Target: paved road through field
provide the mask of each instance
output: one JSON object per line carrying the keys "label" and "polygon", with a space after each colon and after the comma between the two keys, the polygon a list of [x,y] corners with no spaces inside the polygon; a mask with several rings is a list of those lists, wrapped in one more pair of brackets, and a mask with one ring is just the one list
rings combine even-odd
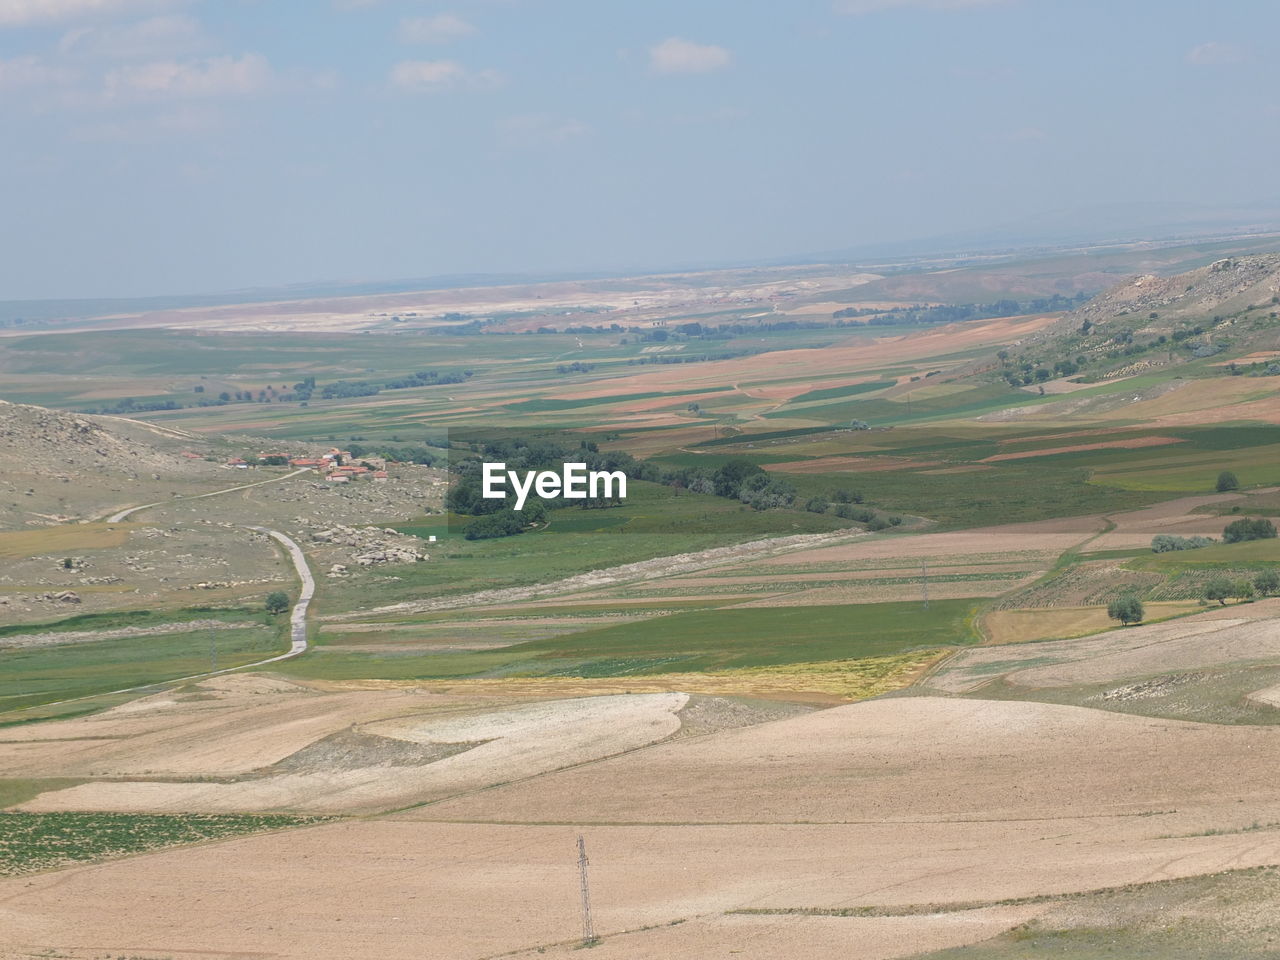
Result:
{"label": "paved road through field", "polygon": [[247,528],[266,534],[281,544],[289,555],[299,578],[301,586],[299,596],[292,609],[290,621],[291,633],[291,649],[282,655],[245,666],[256,666],[288,659],[304,653],[308,648],[306,619],[309,604],[314,594],[315,582],[302,549],[293,539],[278,531],[259,526],[251,526]]}

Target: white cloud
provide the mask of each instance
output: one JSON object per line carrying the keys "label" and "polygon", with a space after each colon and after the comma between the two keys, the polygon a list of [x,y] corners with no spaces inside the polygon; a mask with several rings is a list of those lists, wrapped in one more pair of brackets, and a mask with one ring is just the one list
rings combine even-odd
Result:
{"label": "white cloud", "polygon": [[591,130],[588,125],[575,119],[535,113],[512,116],[500,121],[499,130],[507,140],[518,145],[560,144],[586,135]]}
{"label": "white cloud", "polygon": [[437,16],[409,18],[404,19],[399,23],[398,35],[402,42],[421,44],[441,44],[450,42],[475,33],[475,26],[452,13],[442,13]]}
{"label": "white cloud", "polygon": [[48,65],[42,59],[32,56],[25,56],[7,60],[0,60],[0,93],[20,90],[25,91],[64,85],[70,82],[72,78],[71,74],[65,69]]}
{"label": "white cloud", "polygon": [[664,74],[697,73],[711,72],[728,66],[731,59],[730,52],[721,46],[699,44],[677,37],[670,37],[650,48],[649,53],[651,70]]}
{"label": "white cloud", "polygon": [[1013,2],[1013,0],[834,0],[834,10],[839,13],[854,15],[859,15],[894,9],[913,8],[943,11],[953,11],[988,7]]}
{"label": "white cloud", "polygon": [[208,42],[203,29],[197,21],[189,17],[174,15],[149,18],[132,24],[79,27],[68,31],[60,40],[59,49],[63,54],[84,55],[127,59],[147,57],[169,56],[199,48]]}
{"label": "white cloud", "polygon": [[16,26],[63,21],[86,17],[118,15],[141,9],[154,8],[168,5],[166,0],[0,0],[0,26]]}
{"label": "white cloud", "polygon": [[391,70],[389,79],[392,86],[408,92],[430,93],[459,88],[490,88],[501,84],[501,75],[492,70],[472,71],[455,61],[446,60],[434,61],[415,61],[398,62]]}
{"label": "white cloud", "polygon": [[1186,54],[1186,62],[1198,66],[1207,66],[1228,65],[1242,62],[1249,58],[1246,50],[1231,44],[1212,41],[1197,45]]}
{"label": "white cloud", "polygon": [[109,71],[104,79],[104,87],[108,98],[134,97],[213,97],[256,93],[266,88],[273,81],[273,73],[267,60],[259,54],[246,54],[238,58],[227,56],[182,62],[170,60],[121,67]]}

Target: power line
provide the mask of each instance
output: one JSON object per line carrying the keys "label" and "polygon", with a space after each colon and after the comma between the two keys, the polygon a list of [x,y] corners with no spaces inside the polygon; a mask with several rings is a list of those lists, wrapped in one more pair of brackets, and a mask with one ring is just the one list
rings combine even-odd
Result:
{"label": "power line", "polygon": [[597,940],[593,926],[591,911],[588,878],[588,871],[589,861],[586,854],[584,837],[580,834],[577,839],[578,853],[578,863],[580,878],[580,887],[582,907],[583,931],[582,942],[584,946],[594,944]]}

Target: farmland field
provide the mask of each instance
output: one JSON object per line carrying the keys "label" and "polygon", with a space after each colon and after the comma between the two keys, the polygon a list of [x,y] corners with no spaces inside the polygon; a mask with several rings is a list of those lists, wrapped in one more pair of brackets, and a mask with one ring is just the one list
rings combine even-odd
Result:
{"label": "farmland field", "polygon": [[[8,482],[0,541],[0,848],[6,905],[27,957],[75,933],[117,953],[318,955],[338,944],[407,959],[427,939],[456,956],[567,954],[575,945],[575,838],[590,844],[600,950],[622,957],[710,955],[752,944],[761,956],[914,956],[964,947],[995,960],[1035,943],[1083,958],[1105,941],[1097,917],[1125,916],[1145,932],[1157,906],[1229,895],[1253,904],[1277,857],[1280,814],[1266,775],[1280,729],[1280,649],[1275,642],[1277,539],[1221,543],[1227,522],[1279,514],[1280,392],[1262,368],[1247,376],[1222,364],[1268,349],[1271,319],[1245,309],[1227,354],[1167,357],[1130,371],[1123,350],[1092,349],[1086,375],[1053,377],[1054,348],[1082,352],[1077,317],[1054,309],[944,323],[889,323],[901,301],[857,298],[864,286],[1009,283],[1016,272],[968,267],[858,283],[809,269],[768,309],[728,303],[706,277],[660,305],[601,286],[469,291],[475,317],[406,300],[303,306],[256,304],[0,337],[0,383],[23,407],[32,435],[59,433],[95,466],[82,486],[42,446]],[[626,465],[629,496],[583,508],[563,500],[494,533],[458,490],[490,454],[526,466],[582,459]],[[289,650],[287,614],[264,611],[268,593],[301,594],[295,568],[264,528],[296,542],[316,586],[300,648],[263,668],[235,669]],[[476,926],[467,911],[497,902],[519,924]],[[1165,960],[1167,941],[1144,932],[1121,940]],[[1140,623],[1123,626],[1108,609],[1120,599],[1142,604]],[[1227,942],[1244,957],[1257,941],[1238,923]],[[362,469],[330,484],[325,456]],[[264,901],[294,905],[288,920],[252,910]],[[254,918],[243,927],[215,922],[229,911]],[[1222,578],[1241,594],[1209,599]],[[1161,535],[1187,549],[1153,552]]]}

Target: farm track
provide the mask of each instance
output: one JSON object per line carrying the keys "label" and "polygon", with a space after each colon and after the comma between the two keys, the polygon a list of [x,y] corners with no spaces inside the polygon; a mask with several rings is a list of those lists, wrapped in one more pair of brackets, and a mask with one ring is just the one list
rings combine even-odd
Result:
{"label": "farm track", "polygon": [[247,489],[292,478],[307,472],[309,468],[304,468],[282,476],[240,485],[196,495],[184,497],[176,497],[166,501],[161,501],[130,507],[111,514],[105,517],[103,522],[111,523],[123,521],[132,514],[148,509],[166,504],[191,500],[202,499]]}
{"label": "farm track", "polygon": [[555,596],[579,590],[621,585],[702,570],[729,562],[754,560],[791,551],[838,544],[865,537],[866,533],[859,531],[854,533],[799,534],[656,558],[583,573],[554,582],[482,591],[456,596],[404,602],[318,618],[323,622],[348,622],[382,616],[429,612],[473,606],[501,604]]}

